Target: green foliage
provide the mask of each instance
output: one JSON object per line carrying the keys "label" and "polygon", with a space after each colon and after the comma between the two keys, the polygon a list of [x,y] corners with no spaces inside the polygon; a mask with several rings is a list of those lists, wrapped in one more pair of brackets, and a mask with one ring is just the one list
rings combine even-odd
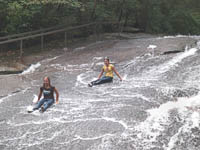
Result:
{"label": "green foliage", "polygon": [[193,10],[199,8],[194,4],[192,7],[191,2],[193,0],[181,0],[183,1],[177,0],[164,0],[160,1],[154,0],[144,0],[139,4],[141,4],[140,15],[141,20],[140,21],[140,27],[142,27],[146,32],[157,33],[181,34],[199,34],[200,32],[200,26],[198,17],[199,13],[195,14],[193,13],[192,15]]}
{"label": "green foliage", "polygon": [[[91,22],[95,21],[99,21],[120,22],[127,26],[130,26],[142,29],[147,32],[153,33],[184,34],[200,34],[200,5],[199,0],[0,0],[0,36],[24,32],[54,26],[61,24],[66,24],[69,26]],[[110,26],[104,26],[108,30],[112,30]]]}
{"label": "green foliage", "polygon": [[199,34],[200,32],[198,23],[193,18],[190,14],[189,12],[185,12],[184,10],[181,10],[174,12],[171,17],[170,20],[170,21],[173,27],[173,32],[174,32],[182,34]]}
{"label": "green foliage", "polygon": [[18,2],[14,2],[12,3],[8,3],[7,11],[7,15],[6,17],[8,24],[5,30],[8,33],[18,33],[22,31],[24,30],[21,28],[27,28],[29,24],[28,23],[28,22],[32,16],[32,12],[31,11],[27,9],[22,5]]}

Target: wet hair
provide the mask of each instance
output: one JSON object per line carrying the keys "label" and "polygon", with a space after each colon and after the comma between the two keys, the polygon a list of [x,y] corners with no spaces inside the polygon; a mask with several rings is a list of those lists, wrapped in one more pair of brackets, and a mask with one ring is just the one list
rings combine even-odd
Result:
{"label": "wet hair", "polygon": [[[43,81],[46,77],[48,80],[50,88],[51,86],[51,82],[49,77],[47,76],[46,75],[43,79]],[[45,87],[45,84],[43,82],[43,87]]]}
{"label": "wet hair", "polygon": [[104,60],[108,60],[108,63],[110,61],[109,57],[105,56],[107,57],[104,57]]}

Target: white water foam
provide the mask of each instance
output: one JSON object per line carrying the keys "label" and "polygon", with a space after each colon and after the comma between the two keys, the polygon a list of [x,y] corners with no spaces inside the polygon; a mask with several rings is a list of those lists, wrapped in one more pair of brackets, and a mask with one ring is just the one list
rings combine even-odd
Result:
{"label": "white water foam", "polygon": [[82,64],[81,63],[80,68],[85,68],[89,67],[89,64]]}
{"label": "white water foam", "polygon": [[33,104],[37,103],[38,99],[38,96],[36,95],[34,95],[33,103],[35,103]]}
{"label": "white water foam", "polygon": [[85,73],[83,73],[77,76],[77,79],[76,86],[79,86],[79,82],[80,83],[84,85],[87,85],[89,83],[84,80],[88,77],[86,76],[88,72]]}
{"label": "white water foam", "polygon": [[78,139],[76,140],[81,140],[85,141],[90,140],[88,141],[94,140],[101,139],[105,137],[109,137],[114,135],[112,134],[103,134],[103,135],[95,137],[91,137],[87,138],[88,137],[82,137],[78,135],[76,135],[74,136]]}
{"label": "white water foam", "polygon": [[198,50],[197,48],[193,48],[189,49],[189,50],[184,52],[183,54],[179,55],[178,55],[171,60],[165,64],[159,69],[159,73],[163,73],[168,71],[169,70],[174,66],[175,66],[184,59],[195,54]]}
{"label": "white water foam", "polygon": [[79,66],[77,65],[69,65],[68,63],[67,67],[73,68],[77,68]]}
{"label": "white water foam", "polygon": [[51,64],[50,66],[55,68],[58,69],[62,70],[66,70],[66,67],[61,65],[62,64]]}
{"label": "white water foam", "polygon": [[154,45],[150,45],[146,48],[148,49],[152,49],[153,50],[158,46]]}
{"label": "white water foam", "polygon": [[197,48],[200,49],[200,41],[198,41],[197,44]]}
{"label": "white water foam", "polygon": [[83,50],[87,47],[82,46],[84,47],[79,47],[74,49],[74,51],[78,51]]}
{"label": "white water foam", "polygon": [[168,36],[160,37],[166,39],[175,38],[188,37],[190,36],[182,35],[178,35],[174,36]]}
{"label": "white water foam", "polygon": [[[156,102],[154,101],[153,101],[150,99],[146,97],[141,94],[123,94],[125,95],[117,94],[112,94],[111,92],[110,96],[115,97],[122,97],[126,98],[124,97],[129,98],[140,98],[144,100],[144,101],[151,102]],[[158,103],[157,101],[156,103]]]}
{"label": "white water foam", "polygon": [[62,56],[54,56],[56,57],[46,59],[41,62],[49,62],[58,58]]}
{"label": "white water foam", "polygon": [[100,62],[95,64],[98,66],[103,66],[104,64],[104,62]]}
{"label": "white water foam", "polygon": [[0,103],[1,103],[6,99],[7,99],[12,96],[16,94],[10,94],[8,95],[7,96],[0,99]]}
{"label": "white water foam", "polygon": [[150,54],[154,56],[155,54],[155,48],[158,46],[154,45],[150,45],[146,48],[149,49],[150,49],[152,54]]}
{"label": "white water foam", "polygon": [[[200,103],[199,98],[200,100],[200,94],[197,95],[189,98],[178,98],[177,101],[170,101],[166,103],[161,105],[157,108],[147,110],[149,116],[146,120],[135,127],[136,131],[138,131],[139,132],[137,136],[139,140],[141,140],[147,144],[147,145],[152,146],[152,142],[156,142],[158,138],[165,129],[165,127],[168,127],[170,123],[169,120],[170,115],[170,111],[176,109],[178,112],[182,120],[186,120],[183,126],[179,128],[178,132],[170,138],[170,140],[167,146],[163,147],[167,150],[171,150],[174,146],[176,142],[178,139],[179,134],[183,132],[185,133],[190,132],[191,129],[195,127],[199,127],[200,119],[199,120],[200,114]],[[192,112],[191,116],[189,114]]]}
{"label": "white water foam", "polygon": [[19,92],[11,94],[10,94],[0,99],[0,104],[5,100],[20,93],[24,93],[31,88],[27,88],[23,90],[18,93]]}
{"label": "white water foam", "polygon": [[128,129],[128,125],[123,121],[121,120],[117,120],[114,118],[103,117],[102,119],[103,119],[109,122],[109,121],[120,124],[121,125],[125,128],[123,129]]}
{"label": "white water foam", "polygon": [[93,57],[93,60],[98,60],[96,61],[101,60],[104,58],[102,57]]}
{"label": "white water foam", "polygon": [[187,37],[199,39],[200,37],[199,35],[178,35],[174,36],[167,36],[161,37],[165,39],[170,38],[177,38],[178,37],[179,38],[184,37],[182,38]]}
{"label": "white water foam", "polygon": [[[184,53],[180,54],[177,55],[167,62],[158,66],[154,67],[150,70],[147,71],[149,72],[145,72],[144,75],[145,77],[149,78],[157,78],[162,74],[167,72],[173,68],[175,67],[186,58],[196,54],[196,52],[200,49],[195,48],[191,48],[191,49],[185,51]],[[148,74],[148,77],[147,76]]]}
{"label": "white water foam", "polygon": [[180,140],[179,137],[180,134],[183,133],[186,135],[188,135],[189,132],[189,134],[191,133],[191,129],[196,127],[199,128],[200,118],[199,120],[200,116],[200,113],[198,112],[193,112],[191,116],[189,117],[191,118],[186,118],[185,120],[185,124],[181,127],[179,129],[177,133],[171,137],[167,146],[164,146],[164,149],[166,150],[170,150],[174,149],[174,146],[175,148],[177,142]]}
{"label": "white water foam", "polygon": [[26,70],[22,72],[22,75],[33,73],[35,70],[41,66],[42,65],[38,62],[37,64],[33,64]]}

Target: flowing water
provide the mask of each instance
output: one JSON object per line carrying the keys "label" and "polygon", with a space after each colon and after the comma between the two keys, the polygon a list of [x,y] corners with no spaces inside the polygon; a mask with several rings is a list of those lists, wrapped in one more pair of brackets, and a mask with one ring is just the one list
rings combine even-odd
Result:
{"label": "flowing water", "polygon": [[[184,52],[167,55],[158,55],[150,53],[147,51],[136,57],[131,56],[114,58],[112,60],[118,62],[114,65],[124,79],[121,83],[115,75],[113,83],[96,86],[89,88],[87,84],[98,76],[100,69],[103,64],[103,57],[100,56],[101,52],[95,53],[97,55],[84,55],[84,47],[80,50],[76,48],[78,54],[73,57],[68,59],[63,56],[58,56],[51,59],[44,60],[32,65],[21,74],[16,75],[2,76],[1,79],[6,79],[8,83],[5,87],[9,86],[9,82],[16,82],[10,93],[1,96],[0,101],[0,149],[5,150],[15,149],[16,150],[48,150],[54,149],[65,150],[200,150],[200,95],[199,91],[200,87],[200,49],[199,42],[192,47],[186,47]],[[42,84],[42,79],[45,75],[49,75],[53,83],[59,91],[60,95],[59,104],[51,107],[44,114],[37,111],[30,114],[26,111],[27,108],[37,96],[39,88]],[[127,48],[130,52],[132,44],[136,45],[135,40],[127,40],[116,44],[108,49],[108,53],[112,49],[125,51]],[[152,44],[156,45],[155,52],[160,40],[176,39],[179,37],[163,37],[151,39],[149,43],[142,45],[147,48]],[[190,37],[198,41],[200,37]],[[168,47],[161,47],[161,49],[167,49]],[[117,51],[112,55],[117,56]],[[76,56],[82,52],[82,56]],[[95,44],[103,44],[101,42]]]}

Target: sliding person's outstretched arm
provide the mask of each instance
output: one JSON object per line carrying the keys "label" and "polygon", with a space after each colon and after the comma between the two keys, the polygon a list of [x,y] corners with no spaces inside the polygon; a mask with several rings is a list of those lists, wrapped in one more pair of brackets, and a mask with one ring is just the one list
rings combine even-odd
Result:
{"label": "sliding person's outstretched arm", "polygon": [[39,93],[37,102],[39,102],[41,97],[42,97],[42,89],[40,87],[40,92]]}
{"label": "sliding person's outstretched arm", "polygon": [[54,88],[56,95],[56,104],[58,104],[58,103],[59,99],[58,101],[59,97],[59,94],[57,89],[55,88]]}
{"label": "sliding person's outstretched arm", "polygon": [[104,72],[104,70],[102,69],[98,77],[99,80],[102,76]]}
{"label": "sliding person's outstretched arm", "polygon": [[116,70],[114,66],[112,67],[114,68],[112,68],[116,75],[119,77],[120,81],[122,81],[122,78]]}

